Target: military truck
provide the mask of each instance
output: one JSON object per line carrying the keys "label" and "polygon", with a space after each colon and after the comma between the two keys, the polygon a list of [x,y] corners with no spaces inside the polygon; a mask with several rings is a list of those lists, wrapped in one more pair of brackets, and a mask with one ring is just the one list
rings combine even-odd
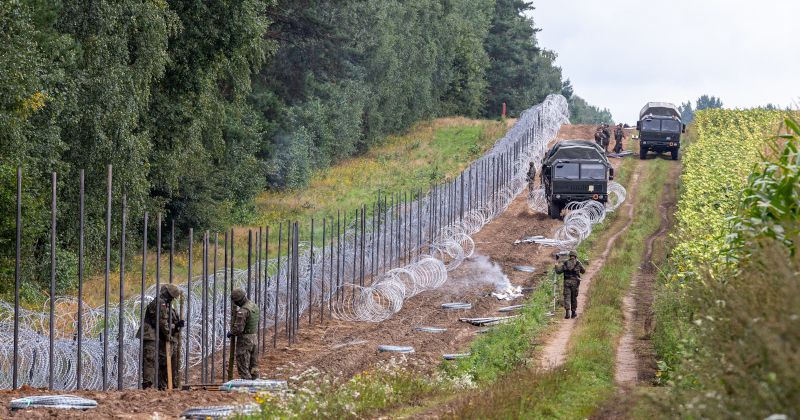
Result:
{"label": "military truck", "polygon": [[547,152],[542,164],[541,175],[545,190],[545,196],[548,203],[548,214],[552,219],[560,218],[562,210],[568,203],[576,201],[594,200],[605,203],[608,198],[607,189],[608,181],[613,179],[614,171],[605,154],[603,149],[593,141],[577,140],[570,140],[557,143]]}
{"label": "military truck", "polygon": [[685,133],[685,126],[680,119],[680,112],[674,104],[662,102],[650,102],[645,105],[640,112],[637,128],[639,132],[640,146],[640,159],[646,159],[648,151],[652,151],[658,153],[669,151],[673,160],[677,160],[679,154],[681,133]]}

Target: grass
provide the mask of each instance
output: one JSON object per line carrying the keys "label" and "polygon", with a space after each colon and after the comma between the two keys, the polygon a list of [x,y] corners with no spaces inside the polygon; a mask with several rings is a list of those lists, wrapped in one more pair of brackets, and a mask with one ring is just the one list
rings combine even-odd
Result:
{"label": "grass", "polygon": [[[658,205],[663,191],[663,180],[668,171],[670,162],[658,159],[646,163],[646,169],[639,181],[640,187],[634,203],[634,218],[626,234],[619,237],[605,264],[596,275],[589,293],[587,305],[573,333],[565,364],[555,370],[544,372],[525,370],[511,375],[483,391],[480,398],[470,398],[456,412],[456,417],[481,418],[491,417],[496,418],[587,418],[615,392],[614,373],[616,347],[623,330],[623,316],[622,301],[629,284],[641,261],[643,249],[641,245],[649,235],[657,231],[660,221]],[[590,256],[598,255],[605,244],[601,241],[593,244]]]}
{"label": "grass", "polygon": [[[285,254],[286,221],[301,221],[300,233],[306,239],[310,234],[310,219],[315,218],[315,240],[320,246],[322,233],[320,221],[322,217],[335,217],[338,210],[343,212],[343,223],[353,219],[353,212],[362,205],[374,201],[377,193],[389,194],[419,190],[426,191],[431,184],[455,177],[470,163],[491,147],[497,139],[501,138],[512,121],[475,120],[459,117],[450,117],[417,124],[408,134],[388,137],[383,145],[375,148],[363,156],[350,159],[315,173],[306,189],[287,191],[267,191],[256,199],[257,217],[252,226],[234,227],[235,267],[242,268],[247,266],[248,231],[254,228],[254,237],[260,226],[270,226],[268,251],[271,258],[276,257],[278,240],[278,223],[284,223],[283,252]],[[141,281],[141,244],[128,244],[129,250],[135,250],[136,255],[128,260],[125,278],[125,295],[139,294]],[[102,271],[86,277],[84,285],[84,301],[91,306],[101,306],[104,299],[104,276]],[[175,250],[173,273],[176,282],[185,283],[188,275],[188,249]],[[194,232],[193,275],[202,274],[202,232]],[[112,302],[117,302],[119,294],[119,268],[112,267],[108,291]],[[156,254],[154,249],[148,249],[146,285],[155,284]],[[161,283],[168,282],[169,257],[167,249],[163,249],[161,261]],[[224,235],[219,234],[218,269],[223,269]],[[47,299],[46,291],[41,291],[39,298],[29,299],[35,308]],[[214,232],[210,240],[209,272],[213,270],[213,254]],[[169,232],[165,231],[161,234],[167,237]]]}

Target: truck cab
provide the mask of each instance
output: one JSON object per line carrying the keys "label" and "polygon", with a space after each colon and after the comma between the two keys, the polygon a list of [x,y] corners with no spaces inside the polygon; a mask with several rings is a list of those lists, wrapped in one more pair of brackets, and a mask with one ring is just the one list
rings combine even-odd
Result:
{"label": "truck cab", "polygon": [[613,179],[614,171],[601,147],[592,141],[578,140],[569,140],[560,142],[553,146],[546,155],[542,165],[541,174],[548,206],[548,215],[552,218],[559,218],[563,209],[568,203],[576,201],[594,200],[605,203],[608,199],[608,181]]}
{"label": "truck cab", "polygon": [[650,102],[644,106],[640,112],[637,128],[639,132],[640,146],[640,159],[646,159],[648,151],[652,151],[658,153],[669,151],[673,160],[677,160],[680,147],[680,140],[681,134],[685,132],[685,126],[680,119],[680,112],[674,104],[662,102]]}

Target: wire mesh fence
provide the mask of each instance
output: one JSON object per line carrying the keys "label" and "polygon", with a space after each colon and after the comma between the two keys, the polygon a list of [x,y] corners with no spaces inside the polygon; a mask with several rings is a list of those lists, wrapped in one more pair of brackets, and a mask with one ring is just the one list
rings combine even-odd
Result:
{"label": "wire mesh fence", "polygon": [[[230,320],[230,295],[233,288],[242,288],[261,311],[257,342],[260,352],[276,346],[279,339],[295,344],[304,319],[380,322],[400,311],[405,300],[419,293],[445,286],[448,274],[475,251],[472,235],[504,211],[526,186],[525,177],[529,162],[541,162],[549,144],[568,117],[567,101],[559,95],[550,95],[544,102],[524,112],[514,126],[490,150],[453,179],[422,191],[378,195],[348,216],[310,221],[312,235],[302,238],[299,221],[278,224],[277,254],[269,256],[269,226],[249,230],[246,250],[234,249],[234,232],[201,232],[202,267],[193,267],[195,231],[188,230],[188,273],[185,281],[174,279],[183,296],[177,312],[185,322],[177,350],[185,383],[208,383],[229,380],[224,369],[215,369],[227,356],[226,334]],[[109,165],[107,182],[104,305],[95,308],[83,303],[83,172],[80,178],[80,235],[78,296],[59,296],[51,278],[51,298],[41,310],[25,309],[19,303],[19,273],[15,280],[15,303],[0,302],[0,389],[16,388],[23,385],[63,390],[82,389],[136,388],[142,386],[143,342],[137,335],[147,307],[167,280],[173,282],[174,223],[170,230],[169,267],[161,267],[162,215],[156,214],[155,284],[145,288],[149,249],[142,245],[142,277],[138,295],[124,295],[124,255],[128,253],[125,235],[126,205],[124,198],[117,208],[112,206],[113,172]],[[120,252],[120,292],[116,302],[111,298],[110,253]],[[123,226],[117,251],[111,249],[111,209],[122,213]],[[18,240],[20,236],[22,170],[18,172]],[[234,268],[234,255],[246,253],[247,266]],[[143,214],[143,243],[147,244],[149,213]],[[54,274],[58,263],[53,239],[51,269]],[[570,227],[561,239],[564,243],[576,235]],[[53,215],[57,206],[55,193],[52,200]],[[588,218],[596,217],[587,204]],[[53,218],[52,237],[58,236]],[[53,173],[54,192],[58,180]]]}

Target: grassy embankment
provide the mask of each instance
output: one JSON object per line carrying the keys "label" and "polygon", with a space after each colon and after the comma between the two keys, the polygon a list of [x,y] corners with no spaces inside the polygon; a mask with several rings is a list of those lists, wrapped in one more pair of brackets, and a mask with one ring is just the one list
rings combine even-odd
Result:
{"label": "grassy embankment", "polygon": [[[600,404],[614,393],[614,372],[616,348],[623,331],[624,320],[622,302],[632,278],[640,264],[644,251],[641,245],[647,237],[657,231],[660,223],[659,206],[663,192],[663,180],[674,163],[660,158],[642,163],[638,194],[633,198],[634,212],[632,221],[626,233],[618,238],[604,265],[593,278],[587,304],[572,335],[564,365],[551,371],[526,370],[510,375],[482,393],[480,398],[473,398],[463,402],[456,412],[457,417],[481,418],[485,417],[584,418],[590,416]],[[606,237],[600,236],[591,246],[590,256],[595,257],[604,251]]]}
{"label": "grassy embankment", "polygon": [[[289,396],[277,397],[265,394],[259,397],[264,415],[308,418],[320,416],[344,417],[389,411],[391,417],[412,417],[438,405],[445,404],[462,397],[464,392],[475,392],[482,396],[497,383],[504,384],[515,369],[526,368],[530,358],[534,340],[551,324],[547,312],[551,310],[552,294],[550,276],[546,275],[543,282],[526,300],[524,309],[514,322],[496,327],[489,333],[479,336],[470,347],[471,356],[455,363],[446,362],[437,374],[430,376],[415,374],[398,365],[373,369],[341,383],[331,378],[318,378],[311,376],[306,382],[300,381],[296,387],[300,390]],[[634,159],[626,159],[619,173],[618,181],[625,185],[629,183],[632,170],[636,163]],[[595,226],[594,233],[590,238],[598,237],[618,216],[615,212],[602,224]],[[581,254],[584,258],[593,239],[589,239],[580,247]]]}
{"label": "grassy embankment", "polygon": [[[388,137],[383,145],[375,148],[363,156],[352,158],[315,173],[307,187],[299,190],[263,193],[256,201],[257,225],[270,227],[270,256],[274,256],[277,250],[278,222],[301,221],[301,234],[308,236],[311,218],[316,219],[315,234],[317,241],[321,241],[321,217],[336,217],[337,209],[351,216],[354,210],[374,199],[379,191],[390,194],[420,190],[425,191],[430,184],[452,178],[493,145],[496,140],[502,137],[512,121],[475,120],[458,117],[440,119],[418,124],[405,135]],[[129,260],[125,278],[125,295],[139,293],[141,278],[141,244],[128,244],[140,254]],[[103,272],[87,277],[85,285],[85,301],[90,305],[103,305]],[[235,267],[246,267],[248,227],[235,227]],[[185,282],[188,271],[188,252],[184,245],[174,256],[174,275],[177,282]],[[193,272],[196,276],[202,272],[202,232],[194,232]],[[147,285],[155,282],[156,252],[152,248],[148,252]],[[110,277],[110,294],[115,301],[119,293],[119,271],[113,271]],[[163,249],[161,261],[161,282],[168,282],[168,250]],[[223,263],[223,234],[219,236],[218,265],[221,270]],[[208,264],[213,265],[213,250]],[[170,234],[166,231],[161,233],[166,238]],[[212,232],[211,241],[212,248],[214,238]]]}

